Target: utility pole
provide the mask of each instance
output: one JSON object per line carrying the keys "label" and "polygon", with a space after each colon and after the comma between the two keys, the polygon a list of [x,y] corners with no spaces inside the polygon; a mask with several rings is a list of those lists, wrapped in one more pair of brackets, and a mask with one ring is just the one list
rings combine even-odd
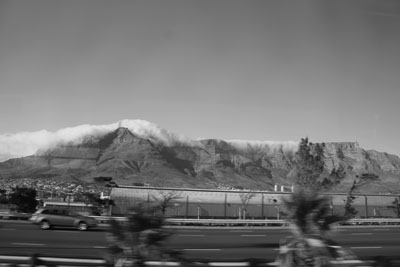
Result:
{"label": "utility pole", "polygon": [[398,196],[397,201],[397,210],[398,216],[400,219],[400,196]]}
{"label": "utility pole", "polygon": [[185,218],[189,217],[188,216],[189,210],[189,195],[187,195],[186,198],[186,203],[185,214]]}
{"label": "utility pole", "polygon": [[397,217],[400,218],[400,196],[398,196],[393,203],[394,203],[394,204],[396,208],[397,213]]}
{"label": "utility pole", "polygon": [[262,197],[261,200],[261,217],[264,218],[264,194],[262,194],[261,197]]}
{"label": "utility pole", "polygon": [[225,192],[224,201],[224,217],[226,220],[227,216],[227,195]]}
{"label": "utility pole", "polygon": [[366,195],[364,195],[365,201],[365,215],[367,219],[369,217],[368,212],[368,199]]}
{"label": "utility pole", "polygon": [[70,205],[72,194],[73,193],[69,192],[67,194],[68,206],[68,210],[70,210]]}

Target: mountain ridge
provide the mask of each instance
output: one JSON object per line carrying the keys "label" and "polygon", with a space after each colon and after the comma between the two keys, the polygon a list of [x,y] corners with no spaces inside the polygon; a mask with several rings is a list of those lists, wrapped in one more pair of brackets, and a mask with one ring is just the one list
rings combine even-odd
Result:
{"label": "mountain ridge", "polygon": [[[50,148],[38,151],[32,155],[8,160],[0,163],[0,178],[50,177],[63,180],[72,179],[92,183],[96,177],[110,177],[119,185],[147,184],[158,186],[191,187],[196,188],[240,188],[273,190],[275,184],[282,185],[290,185],[293,179],[294,157],[294,143],[259,142],[227,141],[215,139],[208,139],[191,142],[183,137],[183,142],[166,138],[168,142],[156,140],[155,133],[146,138],[121,125],[111,132],[103,131],[90,135],[81,135],[79,141],[71,140]],[[398,156],[372,150],[363,150],[357,142],[333,142],[324,144],[324,163],[326,176],[338,182],[333,191],[338,192],[347,192],[355,176],[364,177],[374,175],[380,179],[369,185],[363,186],[362,191],[376,193],[399,193],[400,160]],[[172,136],[165,129],[164,136]]]}

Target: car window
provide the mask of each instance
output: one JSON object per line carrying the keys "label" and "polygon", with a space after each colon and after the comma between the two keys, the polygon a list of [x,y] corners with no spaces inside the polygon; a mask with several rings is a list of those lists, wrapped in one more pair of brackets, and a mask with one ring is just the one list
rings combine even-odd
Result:
{"label": "car window", "polygon": [[78,216],[81,214],[77,214],[79,213],[73,211],[69,211],[69,215],[72,216]]}
{"label": "car window", "polygon": [[67,213],[63,210],[52,210],[52,214],[57,215],[64,215]]}
{"label": "car window", "polygon": [[67,210],[59,210],[59,215],[61,215],[65,216],[69,215]]}
{"label": "car window", "polygon": [[49,209],[48,210],[44,210],[43,209],[42,214],[59,215],[67,215],[67,211],[65,210]]}

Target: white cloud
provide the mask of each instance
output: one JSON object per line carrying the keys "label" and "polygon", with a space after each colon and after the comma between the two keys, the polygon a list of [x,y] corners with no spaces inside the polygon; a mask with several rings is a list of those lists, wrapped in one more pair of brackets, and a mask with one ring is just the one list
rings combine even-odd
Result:
{"label": "white cloud", "polygon": [[144,120],[122,120],[118,122],[106,125],[83,125],[61,129],[55,132],[50,132],[46,130],[43,130],[35,132],[24,132],[12,134],[8,134],[0,135],[0,151],[1,159],[5,160],[12,157],[21,157],[31,155],[35,153],[39,150],[44,150],[55,146],[58,144],[69,142],[80,143],[84,137],[89,135],[94,136],[102,136],[115,130],[119,127],[126,127],[135,134],[140,137],[150,139],[154,141],[161,142],[167,145],[172,145],[178,142],[194,145],[199,144],[199,143],[184,136],[169,132],[155,124]]}
{"label": "white cloud", "polygon": [[[181,143],[194,146],[202,146],[199,140],[192,140],[185,136],[173,133],[153,123],[143,120],[129,120],[125,119],[112,124],[102,125],[83,125],[61,129],[55,132],[44,130],[33,132],[24,132],[13,134],[8,134],[0,135],[0,159],[5,160],[14,157],[21,157],[34,154],[40,150],[45,150],[54,147],[58,144],[67,143],[67,142],[80,143],[85,136],[102,136],[115,130],[120,127],[128,128],[131,132],[140,137],[149,139],[155,142],[160,142],[168,146]],[[277,149],[292,151],[297,149],[298,142],[287,142],[255,141],[232,140],[227,142],[240,149],[245,149],[249,146],[256,147],[260,147],[271,152]]]}
{"label": "white cloud", "polygon": [[238,140],[227,140],[226,142],[239,149],[244,150],[248,149],[249,148],[258,148],[266,151],[273,152],[281,149],[284,151],[296,151],[298,147],[299,142],[295,141],[258,141]]}

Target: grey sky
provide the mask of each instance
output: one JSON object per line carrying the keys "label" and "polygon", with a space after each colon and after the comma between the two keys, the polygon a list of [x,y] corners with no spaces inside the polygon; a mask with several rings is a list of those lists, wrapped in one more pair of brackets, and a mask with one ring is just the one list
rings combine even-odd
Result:
{"label": "grey sky", "polygon": [[400,2],[384,0],[301,1],[277,0],[244,1],[226,0],[158,0],[127,1],[75,0],[25,0],[0,1],[0,134],[46,129],[52,131],[82,124],[107,124],[123,119],[141,119],[153,122],[168,130],[196,138],[296,141],[307,135],[313,142],[358,141],[362,147],[400,155],[399,129],[400,69]]}

